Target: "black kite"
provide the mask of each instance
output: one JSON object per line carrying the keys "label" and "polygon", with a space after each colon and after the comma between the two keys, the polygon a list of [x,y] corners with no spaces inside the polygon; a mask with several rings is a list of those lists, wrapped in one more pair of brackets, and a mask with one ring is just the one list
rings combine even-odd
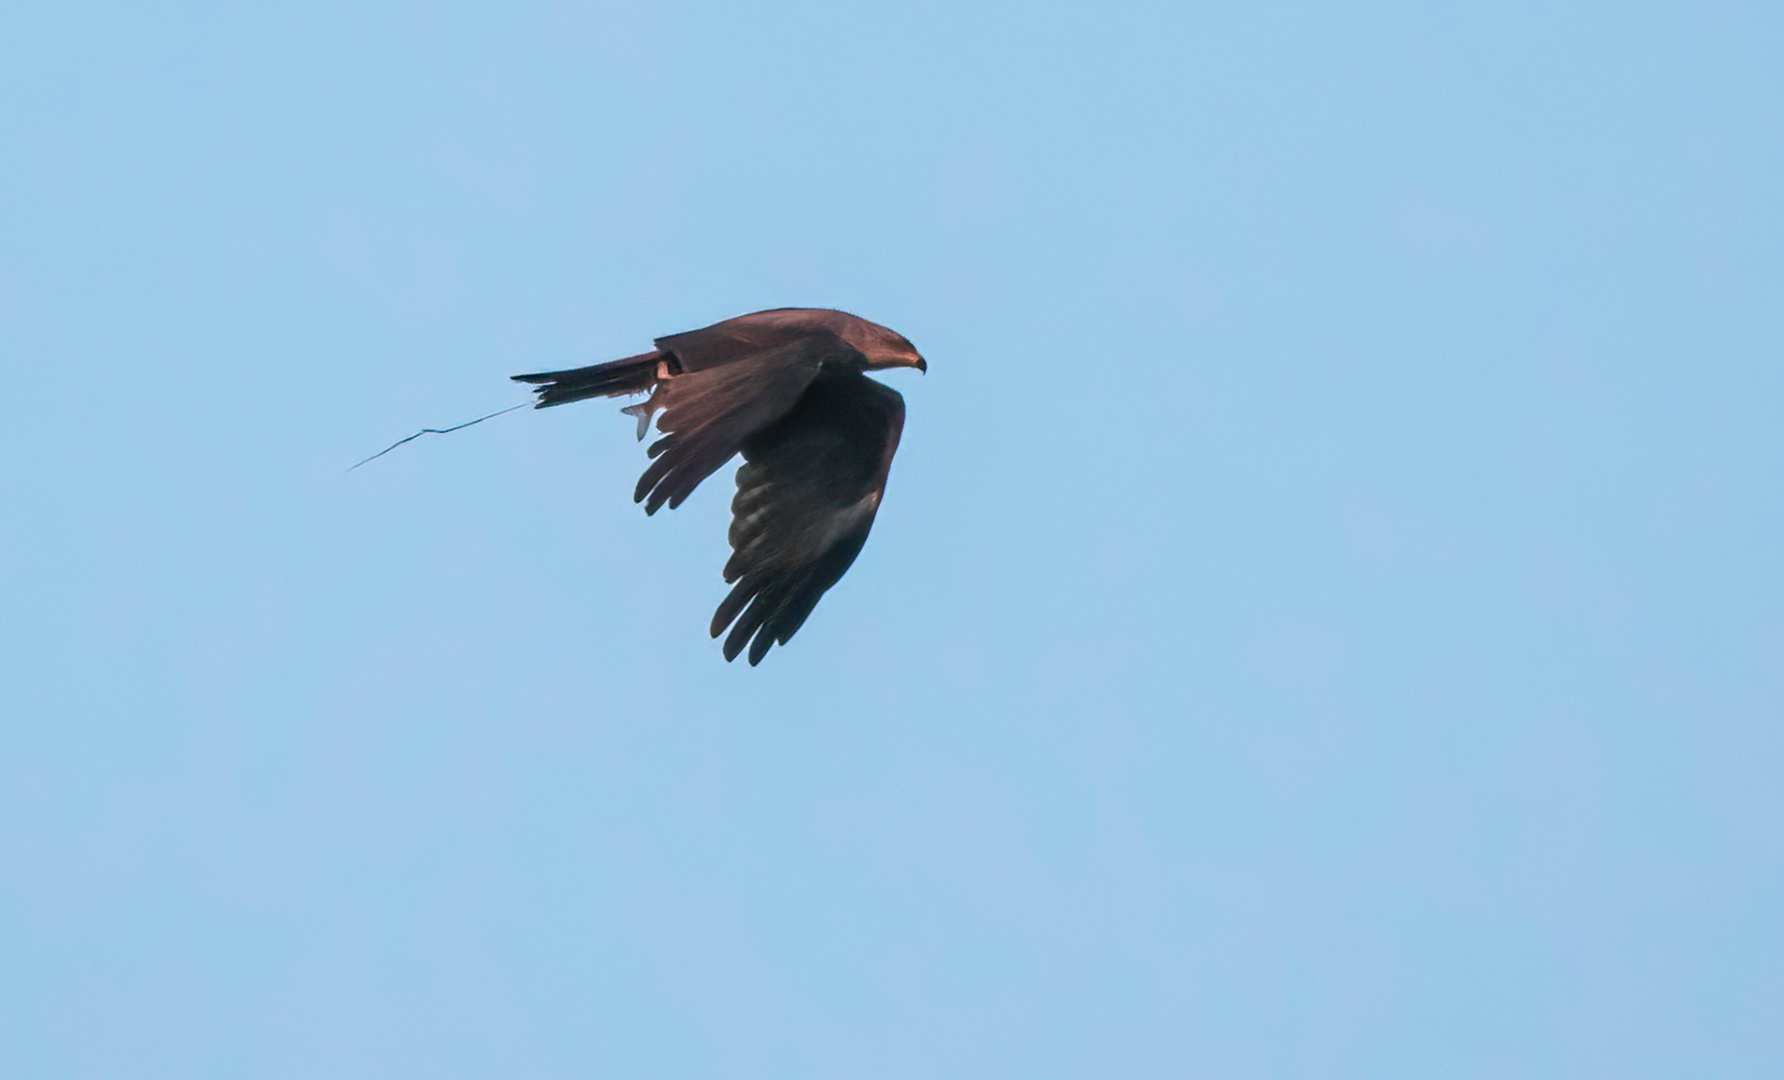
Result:
{"label": "black kite", "polygon": [[537,409],[589,398],[649,392],[648,400],[622,410],[636,418],[641,441],[655,413],[662,436],[647,449],[652,459],[633,492],[649,515],[665,504],[674,509],[708,476],[741,452],[729,539],[733,552],[723,578],[735,586],[715,612],[710,631],[715,638],[731,626],[722,651],[730,661],[749,645],[749,663],[757,665],[773,644],[787,644],[823,595],[848,570],[867,538],[884,489],[905,416],[902,396],[862,372],[897,367],[927,368],[909,340],[887,328],[839,311],[823,309],[774,309],[733,318],[708,327],[657,339],[654,351],[581,369],[514,376],[537,386]]}

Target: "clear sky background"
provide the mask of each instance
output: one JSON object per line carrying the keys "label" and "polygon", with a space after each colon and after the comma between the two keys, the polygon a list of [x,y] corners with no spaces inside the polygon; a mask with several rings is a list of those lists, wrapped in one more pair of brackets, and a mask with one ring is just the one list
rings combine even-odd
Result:
{"label": "clear sky background", "polygon": [[[1784,434],[1784,10],[1776,5],[1513,5],[375,6],[9,5],[0,16],[0,484],[0,1074],[11,1077],[1431,1078],[1784,1076]],[[510,415],[346,469],[400,436],[526,400],[508,374],[607,360],[724,316],[781,305],[844,307],[908,334],[932,369],[884,376],[908,401],[906,435],[872,540],[795,640],[757,668],[725,663],[704,628],[724,589],[729,473],[649,520],[629,500],[645,459],[615,401]]]}

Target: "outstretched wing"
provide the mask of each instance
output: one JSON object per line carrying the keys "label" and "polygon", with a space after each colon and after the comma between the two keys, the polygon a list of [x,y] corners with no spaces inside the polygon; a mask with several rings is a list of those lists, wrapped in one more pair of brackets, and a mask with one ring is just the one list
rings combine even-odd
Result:
{"label": "outstretched wing", "polygon": [[729,539],[734,551],[724,571],[725,580],[736,584],[715,614],[710,631],[715,638],[731,626],[722,651],[729,661],[749,645],[749,663],[756,665],[774,643],[785,644],[804,622],[824,592],[841,578],[863,547],[878,508],[903,425],[904,407],[900,394],[861,374],[828,374],[812,382],[794,408],[776,424],[744,439]]}
{"label": "outstretched wing", "polygon": [[639,479],[633,496],[651,515],[665,502],[674,509],[701,483],[742,448],[746,440],[780,421],[797,403],[829,359],[859,366],[861,355],[832,333],[818,332],[766,349],[740,355],[722,364],[681,373],[658,383],[662,413],[656,427],[666,435],[651,445],[647,453],[654,459]]}

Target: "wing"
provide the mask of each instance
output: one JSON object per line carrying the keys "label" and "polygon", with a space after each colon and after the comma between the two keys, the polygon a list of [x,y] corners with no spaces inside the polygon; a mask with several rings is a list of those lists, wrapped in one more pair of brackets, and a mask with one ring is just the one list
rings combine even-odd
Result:
{"label": "wing", "polygon": [[738,355],[787,346],[816,333],[832,333],[840,335],[846,326],[863,321],[845,313],[827,309],[782,308],[756,312],[728,319],[704,328],[658,338],[654,341],[661,352],[673,356],[680,371],[692,372],[729,363]]}
{"label": "wing", "polygon": [[735,658],[748,643],[750,664],[757,665],[774,643],[785,644],[801,626],[825,591],[841,579],[863,546],[877,511],[903,425],[904,404],[900,394],[861,374],[831,374],[813,381],[795,408],[778,423],[744,441],[729,538],[734,551],[723,577],[736,585],[716,611],[710,630],[715,638],[732,626],[723,648],[727,661]]}
{"label": "wing", "polygon": [[865,360],[834,334],[823,332],[804,336],[768,349],[738,355],[720,365],[681,373],[658,383],[662,412],[657,425],[666,435],[648,447],[653,460],[639,479],[633,496],[651,515],[665,502],[674,509],[700,484],[742,448],[747,439],[780,421],[798,402],[829,359],[856,366]]}

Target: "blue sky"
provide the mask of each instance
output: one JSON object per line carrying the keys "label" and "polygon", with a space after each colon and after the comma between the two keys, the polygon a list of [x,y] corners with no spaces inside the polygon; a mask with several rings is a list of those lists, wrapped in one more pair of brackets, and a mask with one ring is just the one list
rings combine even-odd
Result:
{"label": "blue sky", "polygon": [[[434,6],[9,6],[0,21],[0,340],[11,406],[1,427],[0,628],[0,1072],[17,1077],[1761,1077],[1784,1070],[1783,521],[1779,506],[1784,392],[1784,17],[1775,5]],[[647,519],[628,499],[644,459],[614,401],[511,415],[344,470],[397,437],[525,400],[508,374],[594,362],[739,312],[780,305],[840,306],[907,333],[932,369],[885,376],[908,399],[907,429],[873,538],[793,643],[755,669],[724,663],[704,627],[721,595],[730,479],[715,475],[684,508]]]}

